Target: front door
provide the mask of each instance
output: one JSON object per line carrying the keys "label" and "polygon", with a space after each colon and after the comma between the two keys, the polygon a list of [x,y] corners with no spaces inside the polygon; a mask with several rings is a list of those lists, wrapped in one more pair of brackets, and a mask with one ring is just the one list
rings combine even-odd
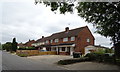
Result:
{"label": "front door", "polygon": [[59,53],[60,49],[59,51],[60,48],[58,46],[58,56],[59,54]]}
{"label": "front door", "polygon": [[68,47],[68,52],[70,56],[70,47]]}

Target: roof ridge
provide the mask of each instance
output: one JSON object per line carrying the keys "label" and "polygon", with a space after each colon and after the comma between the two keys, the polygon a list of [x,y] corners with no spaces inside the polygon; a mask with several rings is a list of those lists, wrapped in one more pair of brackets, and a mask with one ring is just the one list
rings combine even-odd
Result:
{"label": "roof ridge", "polygon": [[[43,38],[38,39],[37,42],[40,41],[45,40],[49,40],[49,38],[52,39],[65,37],[67,36],[67,37],[71,36],[75,36],[82,30],[80,29],[84,28],[88,26],[85,26],[81,27],[69,30],[68,34],[67,35],[63,33],[65,33],[65,31],[63,31],[56,33],[51,34],[53,35],[47,36]],[[60,36],[60,34],[61,34],[61,35]]]}
{"label": "roof ridge", "polygon": [[[73,28],[75,29],[70,29],[69,31],[80,29],[85,27],[89,27],[87,26],[82,26],[84,27]],[[58,34],[66,31],[62,31],[60,32],[51,34],[53,35],[54,34]]]}

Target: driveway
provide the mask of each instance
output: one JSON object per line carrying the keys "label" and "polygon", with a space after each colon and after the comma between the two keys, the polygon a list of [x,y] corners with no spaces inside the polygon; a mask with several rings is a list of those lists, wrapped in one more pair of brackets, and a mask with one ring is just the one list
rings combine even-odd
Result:
{"label": "driveway", "polygon": [[35,61],[42,62],[52,65],[54,65],[58,66],[67,70],[118,70],[119,69],[118,66],[114,65],[105,64],[101,63],[91,62],[83,62],[77,63],[66,65],[60,65],[54,64],[60,60],[64,59],[68,59],[72,58],[72,56],[58,55],[42,55],[40,56],[35,56],[27,57],[27,58]]}
{"label": "driveway", "polygon": [[48,64],[54,64],[60,60],[68,59],[73,58],[72,56],[62,55],[41,55],[39,56],[33,56],[27,57],[27,58],[38,61],[41,61]]}

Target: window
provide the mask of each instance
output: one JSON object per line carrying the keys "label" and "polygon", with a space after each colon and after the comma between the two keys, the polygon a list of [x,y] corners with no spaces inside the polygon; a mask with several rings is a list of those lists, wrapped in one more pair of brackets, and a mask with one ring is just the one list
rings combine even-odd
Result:
{"label": "window", "polygon": [[65,51],[65,47],[62,47],[61,51]]}
{"label": "window", "polygon": [[47,43],[49,43],[48,39],[46,42]]}
{"label": "window", "polygon": [[60,40],[56,39],[55,38],[55,42],[58,42]]}
{"label": "window", "polygon": [[91,39],[87,38],[87,42],[90,42],[90,40]]}
{"label": "window", "polygon": [[63,42],[69,41],[68,40],[68,38],[63,38]]}
{"label": "window", "polygon": [[71,37],[71,41],[75,41],[75,37]]}
{"label": "window", "polygon": [[52,41],[54,40],[50,40],[50,43],[54,42]]}
{"label": "window", "polygon": [[56,48],[51,48],[51,51],[56,51]]}

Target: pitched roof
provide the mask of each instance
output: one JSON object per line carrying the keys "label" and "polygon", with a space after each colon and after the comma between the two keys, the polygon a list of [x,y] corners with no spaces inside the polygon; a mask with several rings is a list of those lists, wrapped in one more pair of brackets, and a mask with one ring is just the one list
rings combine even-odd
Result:
{"label": "pitched roof", "polygon": [[81,30],[87,27],[88,26],[83,26],[85,27],[75,28],[77,29],[72,29],[66,32],[67,31],[58,32],[60,33],[55,33],[50,36],[42,38],[37,40],[36,43],[38,42],[42,42],[48,40],[54,39],[58,39],[68,37],[77,36],[80,32]]}

